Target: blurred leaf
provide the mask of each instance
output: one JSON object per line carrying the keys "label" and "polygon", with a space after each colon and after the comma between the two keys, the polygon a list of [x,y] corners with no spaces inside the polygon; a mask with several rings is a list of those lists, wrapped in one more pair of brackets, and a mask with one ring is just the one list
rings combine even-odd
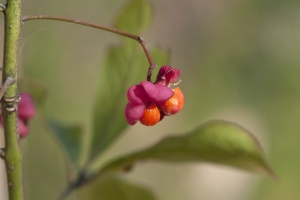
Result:
{"label": "blurred leaf", "polygon": [[112,142],[121,132],[127,125],[125,120],[123,114],[126,103],[126,90],[129,85],[129,82],[132,83],[129,78],[132,74],[135,66],[136,66],[133,62],[137,63],[140,59],[137,58],[136,60],[131,62],[124,58],[122,54],[123,47],[114,47],[110,48],[109,52],[103,67],[100,73],[98,86],[97,91],[96,103],[94,111],[94,130],[92,144],[92,149],[94,154],[100,152]]}
{"label": "blurred leaf", "polygon": [[89,183],[89,187],[84,187],[81,191],[81,193],[83,197],[82,199],[94,200],[104,199],[102,200],[152,200],[156,199],[150,190],[146,188],[131,182],[119,176],[115,175],[105,175],[107,176],[102,176],[97,179],[90,184]]}
{"label": "blurred leaf", "polygon": [[46,100],[48,94],[47,87],[40,81],[36,79],[31,78],[27,78],[25,79],[21,79],[21,82],[20,80],[19,85],[20,91],[30,93],[33,97],[35,105],[36,106],[42,110],[44,110],[44,108]]}
{"label": "blurred leaf", "polygon": [[116,21],[114,26],[118,29],[135,34],[139,34],[149,26],[151,22],[152,18],[152,10],[151,6],[147,0],[132,0],[128,2],[128,3],[124,8],[122,12],[120,12],[119,16]]}
{"label": "blurred leaf", "polygon": [[167,51],[161,49],[157,47],[155,47],[150,50],[150,51],[153,58],[158,67],[156,68],[157,72],[158,70],[161,66],[166,65],[169,63],[169,52],[165,52]]}
{"label": "blurred leaf", "polygon": [[[149,2],[150,1],[144,0],[132,0],[128,2],[128,3],[120,13],[116,20],[115,25],[116,28],[130,33],[138,35],[142,34],[143,31],[148,28],[151,23],[152,19],[152,7]],[[124,47],[125,50],[124,53],[125,56],[128,57],[136,56],[135,49],[136,45],[137,47],[138,42],[126,37],[121,37]]]}
{"label": "blurred leaf", "polygon": [[262,173],[268,175],[273,178],[277,177],[264,158],[260,145],[254,136],[246,130],[238,125],[233,123],[220,120],[213,120],[206,123],[187,134],[176,136],[171,136],[164,139],[152,147],[120,158],[113,161],[106,165],[100,173],[123,170],[139,161],[148,160],[155,160],[180,163],[185,162],[196,162],[194,161],[208,162],[226,165],[250,171]]}
{"label": "blurred leaf", "polygon": [[51,119],[49,120],[45,112],[45,106],[47,95],[47,90],[45,85],[41,82],[37,80],[31,78],[27,78],[24,80],[22,80],[21,89],[23,91],[27,91],[33,96],[35,105],[40,110],[41,114],[42,121],[46,123],[46,125],[50,128],[52,132],[58,140],[61,145],[66,152],[71,162],[77,167],[79,159],[81,148],[81,137],[82,131],[81,127],[77,126],[67,126],[60,123],[56,121]]}
{"label": "blurred leaf", "polygon": [[[94,110],[94,131],[92,137],[92,142],[91,146],[92,152],[90,159],[94,158],[108,146],[112,142],[118,137],[127,126],[124,115],[124,110],[127,102],[126,93],[127,89],[132,85],[137,84],[141,81],[146,79],[147,71],[149,65],[139,43],[132,40],[130,45],[123,41],[122,45],[110,48],[106,59],[99,74],[97,91],[96,104]],[[151,9],[149,4],[145,0],[139,1],[134,0],[124,9],[116,23],[118,28],[123,29],[129,28],[127,29],[139,34],[141,27],[146,27],[150,22],[150,17],[149,13]],[[168,61],[168,55],[163,51],[157,48],[151,51],[155,56],[152,57],[161,61]],[[127,23],[130,21],[135,23]],[[139,19],[135,19],[136,16]]]}
{"label": "blurred leaf", "polygon": [[47,121],[49,126],[53,133],[61,144],[62,146],[65,150],[71,162],[77,166],[78,166],[78,163],[81,150],[81,140],[82,128],[79,126],[67,126],[60,123],[52,119]]}

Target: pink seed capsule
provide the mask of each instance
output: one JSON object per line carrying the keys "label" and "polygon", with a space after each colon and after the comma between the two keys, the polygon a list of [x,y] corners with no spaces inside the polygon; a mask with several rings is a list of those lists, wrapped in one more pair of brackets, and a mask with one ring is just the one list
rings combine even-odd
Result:
{"label": "pink seed capsule", "polygon": [[21,138],[23,138],[28,135],[29,132],[29,128],[22,119],[19,118],[18,120],[18,124],[19,136]]}

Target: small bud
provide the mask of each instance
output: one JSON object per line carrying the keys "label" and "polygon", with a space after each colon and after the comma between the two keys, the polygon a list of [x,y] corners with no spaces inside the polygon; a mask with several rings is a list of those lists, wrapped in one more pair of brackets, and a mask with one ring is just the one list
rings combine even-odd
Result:
{"label": "small bud", "polygon": [[22,120],[27,120],[33,117],[35,113],[35,109],[32,96],[30,94],[26,93],[21,93],[20,95],[21,99],[18,106],[18,114],[19,118],[24,119]]}
{"label": "small bud", "polygon": [[159,84],[163,85],[168,86],[172,84],[176,84],[177,80],[179,77],[182,71],[176,68],[172,68],[171,66],[166,65],[161,67],[158,73],[157,78],[155,82],[155,84]]}

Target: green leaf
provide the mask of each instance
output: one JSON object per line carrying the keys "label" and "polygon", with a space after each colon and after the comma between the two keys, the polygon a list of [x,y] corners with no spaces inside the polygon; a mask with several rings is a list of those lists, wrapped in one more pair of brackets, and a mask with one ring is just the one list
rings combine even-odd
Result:
{"label": "green leaf", "polygon": [[151,24],[152,16],[152,8],[148,1],[146,0],[132,0],[128,2],[128,3],[120,13],[115,23],[115,27],[118,29],[135,34],[139,34],[144,30]]}
{"label": "green leaf", "polygon": [[[120,13],[116,20],[115,25],[116,28],[120,30],[125,31],[129,33],[138,35],[142,34],[142,32],[148,28],[151,23],[152,19],[152,7],[149,2],[150,1],[144,0],[132,0],[128,2],[128,3],[123,9]],[[140,50],[143,47],[139,46],[138,42],[126,37],[121,37],[124,47],[124,52],[123,52],[126,57],[132,57],[132,56],[136,57],[136,48],[138,45]]]}
{"label": "green leaf", "polygon": [[152,192],[146,188],[131,182],[119,176],[113,175],[105,175],[107,176],[102,176],[97,179],[90,184],[89,187],[85,187],[81,190],[80,194],[83,196],[82,199],[95,200],[131,200],[154,200],[156,199]]}
{"label": "green leaf", "polygon": [[[124,115],[124,112],[127,101],[126,94],[127,89],[132,85],[137,84],[146,78],[149,64],[146,58],[139,43],[133,40],[129,42],[123,39],[122,45],[113,47],[110,48],[106,59],[99,74],[96,101],[94,111],[93,126],[94,126],[91,145],[92,152],[90,158],[93,159],[117,138],[127,126]],[[138,33],[147,26],[150,22],[151,15],[149,15],[151,8],[148,2],[143,0],[132,0],[127,6],[121,14],[116,23],[117,28],[126,29],[133,32]],[[157,58],[159,62],[168,61],[168,54],[156,47],[152,52],[154,61]]]}
{"label": "green leaf", "polygon": [[97,91],[96,103],[94,111],[94,129],[92,143],[92,150],[94,155],[100,152],[110,144],[121,132],[127,125],[122,114],[126,104],[126,90],[130,83],[133,84],[130,80],[130,77],[132,74],[135,66],[134,61],[130,62],[124,57],[122,52],[123,48],[121,47],[112,47],[109,51],[106,60],[102,69],[100,73]]}
{"label": "green leaf", "polygon": [[240,126],[230,122],[219,120],[214,120],[206,123],[187,134],[176,136],[171,136],[164,139],[152,147],[120,158],[113,161],[106,165],[100,173],[115,171],[119,171],[127,168],[137,162],[147,160],[154,160],[179,163],[188,162],[207,162],[231,166],[249,171],[262,173],[274,178],[276,178],[276,175],[266,161],[262,152],[262,150],[256,138],[249,132]]}
{"label": "green leaf", "polygon": [[78,163],[81,151],[81,144],[82,128],[79,126],[74,125],[70,126],[67,126],[60,123],[52,119],[47,121],[48,125],[66,152],[70,160],[73,164],[78,167]]}
{"label": "green leaf", "polygon": [[157,47],[155,47],[150,50],[150,51],[153,58],[158,67],[156,68],[157,72],[158,70],[161,66],[166,65],[169,63],[169,53],[164,50],[161,49]]}
{"label": "green leaf", "polygon": [[35,105],[39,110],[41,115],[40,116],[42,121],[45,122],[55,136],[58,140],[61,145],[66,152],[67,155],[71,162],[78,168],[78,163],[81,151],[81,137],[82,131],[81,127],[77,126],[67,126],[60,123],[54,120],[48,118],[46,114],[46,110],[45,106],[46,100],[48,94],[46,86],[41,82],[35,79],[31,78],[27,78],[24,80],[22,80],[21,89],[23,91],[27,91],[33,96]]}

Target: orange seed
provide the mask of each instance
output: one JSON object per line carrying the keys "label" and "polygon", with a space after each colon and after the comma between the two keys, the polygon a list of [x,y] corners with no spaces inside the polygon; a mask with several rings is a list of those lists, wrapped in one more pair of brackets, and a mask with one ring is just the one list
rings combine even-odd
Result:
{"label": "orange seed", "polygon": [[160,107],[163,112],[167,115],[173,115],[180,111],[182,108],[184,104],[184,96],[182,92],[179,87],[175,87],[177,88],[173,89],[174,93],[174,95],[169,99],[168,100],[161,103],[160,102]]}
{"label": "orange seed", "polygon": [[143,115],[140,119],[141,124],[145,125],[146,126],[152,126],[156,124],[160,121],[160,112],[158,108],[155,103],[150,103],[146,108]]}

